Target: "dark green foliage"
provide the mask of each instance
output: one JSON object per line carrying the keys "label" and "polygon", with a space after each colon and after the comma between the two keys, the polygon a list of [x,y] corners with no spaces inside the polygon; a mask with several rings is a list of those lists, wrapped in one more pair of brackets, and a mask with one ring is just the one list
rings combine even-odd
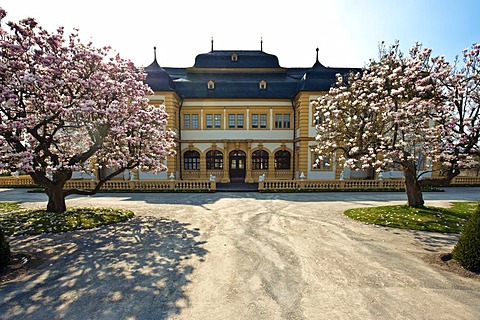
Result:
{"label": "dark green foliage", "polygon": [[12,260],[12,256],[9,245],[5,236],[2,229],[0,229],[0,270],[1,270],[10,264],[11,264]]}
{"label": "dark green foliage", "polygon": [[464,268],[474,272],[480,272],[480,204],[476,211],[470,218],[466,223],[463,231],[458,242],[454,248],[452,254],[454,259],[460,263]]}

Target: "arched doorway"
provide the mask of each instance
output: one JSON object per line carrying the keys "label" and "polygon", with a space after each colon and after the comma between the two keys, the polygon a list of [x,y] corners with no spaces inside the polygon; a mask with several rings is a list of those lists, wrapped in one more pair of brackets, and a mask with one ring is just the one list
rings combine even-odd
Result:
{"label": "arched doorway", "polygon": [[236,150],[229,153],[229,171],[230,181],[233,182],[244,182],[246,174],[246,153],[240,150]]}

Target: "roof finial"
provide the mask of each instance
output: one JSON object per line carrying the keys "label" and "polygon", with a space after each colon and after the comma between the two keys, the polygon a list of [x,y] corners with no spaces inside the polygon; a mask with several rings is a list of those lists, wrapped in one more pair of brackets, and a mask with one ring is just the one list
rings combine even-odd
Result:
{"label": "roof finial", "polygon": [[261,35],[261,42],[260,40],[261,48],[262,53],[263,51],[263,38]]}
{"label": "roof finial", "polygon": [[212,35],[211,40],[211,51],[215,50],[214,49],[213,44],[214,44],[214,40]]}
{"label": "roof finial", "polygon": [[319,49],[317,46],[316,51],[316,62],[319,62]]}
{"label": "roof finial", "polygon": [[156,46],[154,46],[154,61],[156,61]]}

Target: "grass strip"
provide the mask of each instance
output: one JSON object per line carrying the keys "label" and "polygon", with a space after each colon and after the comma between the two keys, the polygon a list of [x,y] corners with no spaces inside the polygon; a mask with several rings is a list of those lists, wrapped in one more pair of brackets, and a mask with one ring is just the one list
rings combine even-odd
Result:
{"label": "grass strip", "polygon": [[406,205],[381,206],[375,207],[358,208],[346,210],[344,214],[350,218],[366,223],[396,228],[446,233],[461,233],[466,222],[473,213],[478,205],[476,202],[453,202],[450,208],[433,207],[413,208]]}
{"label": "grass strip", "polygon": [[66,212],[60,214],[49,212],[45,210],[25,210],[20,208],[17,204],[8,202],[0,202],[0,228],[4,230],[5,235],[31,235],[45,233],[53,233],[77,230],[89,229],[128,220],[135,215],[132,211],[123,209],[78,207],[69,208]]}

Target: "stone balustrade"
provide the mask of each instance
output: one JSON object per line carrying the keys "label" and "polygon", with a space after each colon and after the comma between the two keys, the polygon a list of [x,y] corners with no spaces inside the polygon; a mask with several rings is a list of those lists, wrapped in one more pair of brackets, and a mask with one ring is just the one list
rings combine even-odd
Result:
{"label": "stone balustrade", "polygon": [[[333,180],[329,179],[319,180],[293,180],[289,179],[281,180],[269,180],[268,177],[263,181],[259,181],[258,186],[259,191],[318,190],[367,190],[404,189],[404,183],[403,179],[365,180]],[[132,181],[124,180],[112,180],[108,181],[102,186],[101,190],[160,191],[216,191],[216,182],[214,178],[213,180],[136,180]],[[30,177],[26,176],[19,177],[0,177],[0,187],[32,187],[36,186]],[[88,180],[70,180],[66,183],[65,188],[90,190],[94,189],[96,182]],[[480,186],[480,177],[461,176],[454,179],[450,185],[475,186]]]}
{"label": "stone balustrade", "polygon": [[326,179],[324,180],[301,180],[269,181],[259,182],[259,191],[278,190],[354,190],[364,190],[387,189],[404,189],[404,180],[332,180]]}

